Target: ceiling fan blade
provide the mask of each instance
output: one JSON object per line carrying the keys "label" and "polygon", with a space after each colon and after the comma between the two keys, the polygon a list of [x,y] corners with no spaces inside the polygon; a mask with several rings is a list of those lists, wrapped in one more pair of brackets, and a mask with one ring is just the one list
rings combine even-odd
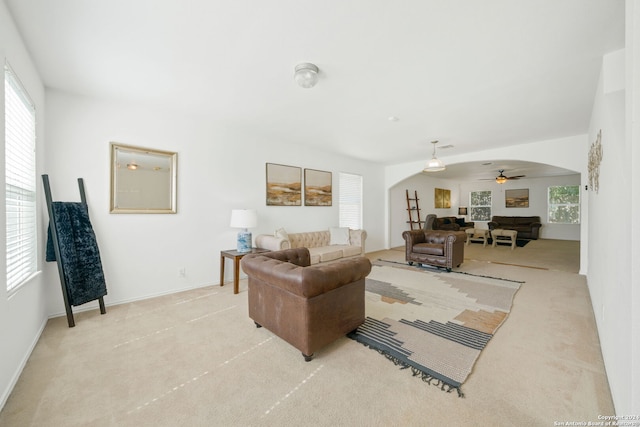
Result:
{"label": "ceiling fan blade", "polygon": [[505,177],[508,179],[519,179],[525,177],[525,175],[517,175],[519,176]]}

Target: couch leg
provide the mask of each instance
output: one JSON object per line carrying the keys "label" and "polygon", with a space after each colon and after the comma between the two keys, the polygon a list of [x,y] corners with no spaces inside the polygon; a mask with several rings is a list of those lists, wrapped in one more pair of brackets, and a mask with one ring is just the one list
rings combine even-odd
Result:
{"label": "couch leg", "polygon": [[304,358],[305,362],[310,362],[313,358],[313,353],[310,355],[305,355],[303,352],[302,354]]}
{"label": "couch leg", "polygon": [[260,328],[263,326],[254,321],[254,323],[256,326],[256,328]]}

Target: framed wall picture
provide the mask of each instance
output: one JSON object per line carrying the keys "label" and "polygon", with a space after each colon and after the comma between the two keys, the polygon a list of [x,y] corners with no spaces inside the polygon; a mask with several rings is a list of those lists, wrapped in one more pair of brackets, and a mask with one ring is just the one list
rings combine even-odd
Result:
{"label": "framed wall picture", "polygon": [[451,207],[451,191],[447,189],[435,188],[434,193],[434,207],[437,208],[447,208],[447,209]]}
{"label": "framed wall picture", "polygon": [[305,206],[332,206],[332,176],[331,172],[315,170],[313,169],[304,169],[304,202]]}
{"label": "framed wall picture", "polygon": [[298,167],[284,165],[271,163],[266,163],[266,202],[267,206],[301,206],[302,196],[301,190],[302,180],[302,169]]}
{"label": "framed wall picture", "polygon": [[520,208],[529,207],[529,189],[509,189],[505,191],[505,206],[508,208]]}

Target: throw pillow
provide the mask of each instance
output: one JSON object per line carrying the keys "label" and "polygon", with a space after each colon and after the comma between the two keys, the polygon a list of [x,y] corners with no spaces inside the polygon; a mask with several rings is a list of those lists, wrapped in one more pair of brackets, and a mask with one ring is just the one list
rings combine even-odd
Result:
{"label": "throw pillow", "polygon": [[330,245],[350,245],[350,235],[348,227],[330,227],[329,232],[330,230]]}
{"label": "throw pillow", "polygon": [[456,223],[461,226],[465,226],[465,219],[463,218],[456,218]]}
{"label": "throw pillow", "polygon": [[289,238],[288,234],[285,230],[284,228],[280,228],[275,231],[275,237],[284,239],[285,240],[289,240]]}

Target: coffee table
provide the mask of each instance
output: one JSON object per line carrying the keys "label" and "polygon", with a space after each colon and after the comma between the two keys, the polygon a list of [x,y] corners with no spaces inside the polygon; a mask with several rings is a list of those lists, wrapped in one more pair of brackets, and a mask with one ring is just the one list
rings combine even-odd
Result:
{"label": "coffee table", "polygon": [[496,247],[497,242],[499,237],[503,241],[511,241],[511,251],[516,247],[517,234],[517,230],[495,229],[491,231],[492,243],[492,247]]}
{"label": "coffee table", "polygon": [[467,236],[466,245],[470,244],[471,240],[483,240],[483,247],[486,247],[488,241],[489,235],[489,229],[481,229],[469,228],[465,230]]}

